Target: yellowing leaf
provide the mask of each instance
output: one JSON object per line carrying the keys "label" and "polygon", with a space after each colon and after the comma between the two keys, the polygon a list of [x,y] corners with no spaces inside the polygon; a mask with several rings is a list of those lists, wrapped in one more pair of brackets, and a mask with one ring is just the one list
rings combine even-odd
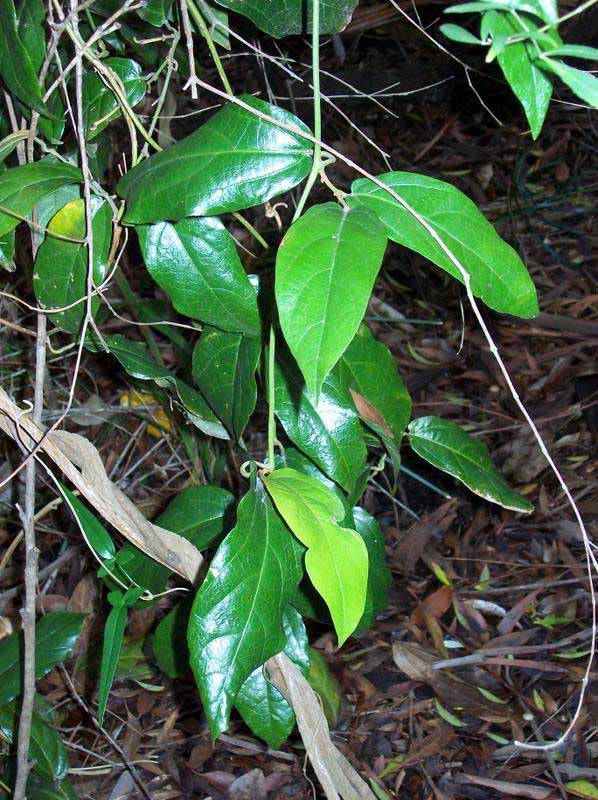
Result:
{"label": "yellowing leaf", "polygon": [[[148,434],[154,438],[160,438],[173,429],[172,421],[165,410],[161,406],[154,409],[148,408],[148,412],[157,425],[148,424],[147,430]],[[123,393],[119,400],[119,405],[127,407],[134,408],[156,406],[158,405],[158,401],[154,395],[148,392],[132,389]]]}

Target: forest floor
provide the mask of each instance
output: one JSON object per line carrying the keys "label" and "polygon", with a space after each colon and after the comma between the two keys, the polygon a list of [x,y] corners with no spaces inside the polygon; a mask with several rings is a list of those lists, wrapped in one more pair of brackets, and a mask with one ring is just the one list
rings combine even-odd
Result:
{"label": "forest floor", "polygon": [[[324,626],[312,625],[309,633],[337,679],[340,702],[332,739],[382,798],[403,797],[412,800],[598,797],[574,793],[598,782],[598,701],[591,688],[569,744],[556,752],[520,751],[513,740],[552,741],[560,736],[575,711],[593,629],[590,596],[582,543],[569,506],[506,389],[459,285],[422,259],[392,245],[368,311],[368,320],[377,336],[392,350],[414,401],[415,415],[434,414],[459,423],[486,443],[509,481],[535,503],[529,518],[490,506],[406,452],[403,467],[433,484],[430,488],[403,471],[393,500],[391,469],[381,472],[365,493],[364,505],[383,525],[393,578],[389,606],[373,628],[336,651],[334,636]],[[323,89],[346,116],[325,105],[324,139],[375,173],[387,169],[382,151],[393,169],[418,170],[454,183],[476,201],[502,234],[522,255],[538,288],[541,316],[530,322],[483,312],[521,396],[556,459],[589,527],[598,517],[596,434],[598,430],[598,285],[592,266],[591,214],[597,187],[595,119],[558,94],[539,140],[532,142],[514,98],[475,51],[462,51],[465,60],[486,74],[468,73],[479,95],[470,88],[464,67],[437,48],[387,4],[364,6],[346,32],[322,45],[323,68],[372,97],[355,96],[344,86],[325,77]],[[158,674],[146,647],[148,633],[172,601],[166,598],[152,608],[134,613],[103,730],[97,730],[57,669],[40,682],[39,691],[57,707],[79,798],[140,797],[122,759],[135,769],[152,799],[211,797],[215,800],[304,800],[320,795],[297,734],[276,753],[252,736],[238,717],[213,748],[192,679],[170,682]],[[186,454],[167,437],[151,438],[145,424],[120,414],[119,400],[127,384],[90,353],[83,362],[76,402],[68,427],[86,434],[100,449],[110,475],[150,516],[190,479]],[[89,610],[102,623],[96,570],[67,514],[59,509],[40,521],[41,609]],[[253,56],[234,53],[226,63],[237,90],[267,92],[309,121],[310,112],[305,90]],[[1,623],[8,632],[18,617],[21,556],[17,553],[0,578]],[[4,382],[29,375],[27,335],[12,328],[0,365]],[[61,407],[72,366],[72,352],[50,356],[46,408]],[[3,505],[0,544],[3,550],[12,540],[18,522]],[[309,62],[309,44],[298,38],[280,43],[299,62]],[[3,305],[1,314],[23,328],[34,328],[34,316]],[[275,222],[258,210],[251,221],[273,242],[278,238]],[[87,677],[66,665],[76,691],[93,707]],[[341,164],[332,166],[329,177],[343,189],[354,177]],[[176,114],[211,104],[206,95],[196,102],[179,96]],[[437,18],[439,5],[420,3],[425,23]],[[262,427],[259,413],[249,449],[259,450]],[[97,625],[90,625],[80,648],[94,644]],[[146,287],[129,264],[127,273],[140,292]],[[234,487],[238,477],[226,471],[224,480]],[[500,121],[501,125],[480,105],[480,96]],[[458,659],[458,666],[442,667],[447,659]]]}

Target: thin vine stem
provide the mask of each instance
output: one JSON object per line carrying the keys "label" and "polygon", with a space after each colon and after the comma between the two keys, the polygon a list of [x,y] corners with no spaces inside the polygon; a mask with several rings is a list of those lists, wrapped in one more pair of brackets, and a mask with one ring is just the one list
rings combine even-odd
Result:
{"label": "thin vine stem", "polygon": [[[199,29],[201,34],[205,40],[217,71],[226,92],[229,96],[233,96],[234,93],[225,71],[213,40],[208,27],[200,11],[193,0],[185,0],[187,7]],[[194,83],[198,83],[197,77]]]}

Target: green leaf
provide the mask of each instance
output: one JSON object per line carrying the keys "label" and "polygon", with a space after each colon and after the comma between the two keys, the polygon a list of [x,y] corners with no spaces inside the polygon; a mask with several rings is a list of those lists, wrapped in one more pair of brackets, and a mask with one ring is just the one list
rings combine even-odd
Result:
{"label": "green leaf", "polygon": [[367,453],[359,420],[349,393],[342,388],[336,375],[331,372],[325,379],[318,402],[306,389],[301,374],[290,356],[285,354],[282,347],[278,347],[275,374],[275,411],[286,433],[293,443],[324,471],[332,479],[348,492],[352,491],[364,467]]}
{"label": "green leaf", "polygon": [[[276,38],[297,34],[303,34],[311,31],[312,3],[301,0],[279,0],[274,4],[269,0],[216,0],[219,4],[251,19],[260,30]],[[359,0],[321,0],[320,7],[319,32],[322,34],[339,32],[344,29],[350,20]]]}
{"label": "green leaf", "polygon": [[155,657],[160,669],[172,679],[183,675],[190,670],[189,657],[189,651],[187,641],[187,630],[194,596],[190,595],[177,604],[160,622],[155,630],[152,642]]}
{"label": "green leaf", "polygon": [[[95,71],[86,71],[83,80],[83,101],[84,123],[88,133],[88,140],[94,139],[110,122],[122,115],[122,109],[112,90]],[[138,63],[130,59],[114,57],[102,60],[104,66],[112,70],[120,81],[129,105],[133,107],[142,100],[145,95],[147,88],[145,80],[141,77],[142,69]]]}
{"label": "green leaf", "polygon": [[587,780],[580,780],[570,781],[564,784],[564,786],[568,793],[572,794],[576,797],[587,798],[590,800],[596,800],[598,797],[598,786]]}
{"label": "green leaf", "polygon": [[464,483],[471,491],[489,501],[499,504],[505,508],[524,513],[531,513],[533,506],[521,495],[510,488],[505,480],[494,466],[487,448],[484,443],[470,436],[456,424],[431,416],[415,419],[408,427],[410,443],[415,452],[425,460]]}
{"label": "green leaf", "polygon": [[188,640],[192,667],[199,689],[213,740],[227,727],[231,708],[242,685],[253,671],[270,657],[283,649],[285,641],[282,619],[283,612],[293,595],[302,573],[297,548],[290,533],[272,507],[265,491],[258,482],[240,502],[236,526],[222,543],[212,561],[206,578],[195,597],[188,632]]}
{"label": "green leaf", "polygon": [[330,611],[340,645],[353,633],[363,614],[366,600],[368,573],[368,552],[363,539],[356,531],[342,527],[337,523],[345,518],[345,510],[339,498],[318,480],[290,468],[282,468],[274,471],[263,480],[279,512],[298,539],[308,548],[305,558],[306,569],[314,586],[324,599]]}
{"label": "green leaf", "polygon": [[260,335],[260,325],[256,294],[240,261],[233,238],[217,217],[183,219],[179,223],[162,222],[137,228],[142,254],[149,273],[170,298],[176,310],[185,315],[200,320],[224,330],[243,333],[251,336]]}
{"label": "green leaf", "polygon": [[30,131],[26,130],[19,130],[7,136],[0,141],[0,164],[2,164],[11,153],[17,148],[18,144],[24,142],[29,137]]}
{"label": "green leaf", "polygon": [[360,507],[355,507],[353,511],[354,525],[356,530],[362,537],[366,545],[368,553],[368,576],[365,606],[363,614],[357,628],[358,631],[364,631],[372,625],[377,614],[385,610],[388,600],[388,593],[392,580],[391,574],[386,561],[384,536],[378,522],[366,511]]}
{"label": "green leaf", "polygon": [[170,16],[173,3],[173,0],[147,0],[144,7],[137,9],[137,14],[144,20],[155,27],[161,27],[166,23]]}
{"label": "green leaf", "polygon": [[341,692],[339,684],[331,672],[325,657],[317,650],[310,647],[309,652],[310,660],[308,673],[306,677],[310,685],[318,696],[323,710],[330,727],[336,727],[341,705]]}
{"label": "green leaf", "polygon": [[304,376],[308,390],[317,398],[323,381],[352,339],[363,317],[386,247],[385,230],[372,213],[365,209],[347,210],[334,202],[312,207],[292,225],[286,234],[277,254],[275,291],[280,323],[286,341]]}
{"label": "green leaf", "polygon": [[[35,761],[34,769],[41,775],[50,779],[60,779],[66,776],[68,769],[68,763],[66,751],[61,736],[55,728],[45,722],[38,710],[34,707],[31,726],[31,735],[29,747],[29,757]],[[9,743],[14,743],[14,735],[18,727],[21,705],[21,700],[14,700],[7,704],[0,706],[0,735]],[[38,696],[34,699],[38,701]]]}
{"label": "green leaf", "polygon": [[[536,50],[532,42],[516,42],[508,45],[497,56],[498,62],[512,90],[522,105],[530,127],[533,140],[539,136],[545,118],[552,93],[552,83],[536,63]],[[503,38],[515,36],[530,30],[534,31],[537,27],[528,19],[525,23],[511,14],[494,11],[489,11],[482,17],[481,37]]]}
{"label": "green leaf", "polygon": [[[265,668],[261,666],[255,669],[242,685],[234,703],[241,716],[253,733],[263,739],[272,749],[278,749],[294,729],[296,721],[293,710],[287,701],[270,682],[265,674]],[[283,652],[304,672],[309,668],[309,651],[307,635],[301,615],[289,605],[283,615],[283,625],[286,641]]]}
{"label": "green leaf", "polygon": [[0,268],[4,269],[10,272],[14,271],[16,267],[14,262],[15,248],[15,233],[14,230],[9,232],[0,238]]}
{"label": "green leaf", "polygon": [[[86,615],[71,612],[58,611],[47,613],[39,619],[36,625],[36,657],[35,676],[37,681],[70,655],[78,638]],[[0,642],[0,705],[6,704],[22,693],[22,668],[23,646],[22,632],[9,635]]]}
{"label": "green leaf", "polygon": [[64,494],[72,511],[76,516],[79,523],[84,532],[89,544],[101,559],[111,560],[115,556],[116,552],[114,544],[110,536],[104,527],[93,513],[83,504],[79,498],[75,495],[63,484],[59,484],[61,492]]}
{"label": "green leaf", "polygon": [[[402,198],[432,227],[470,275],[472,292],[494,310],[530,319],[538,314],[536,291],[528,272],[515,250],[500,238],[492,226],[469,198],[452,185],[427,176],[401,172],[392,172],[379,176],[380,180]],[[359,179],[352,184],[352,193],[347,199],[350,205],[364,206],[372,210],[385,225],[390,239],[419,253],[462,282],[460,273],[442,249],[422,225],[387,192],[367,179]]]}
{"label": "green leaf", "polygon": [[128,617],[128,607],[125,602],[124,595],[119,590],[108,593],[108,599],[112,607],[105,624],[104,630],[98,699],[98,722],[102,726],[107,703],[117,667]]}
{"label": "green leaf", "polygon": [[260,204],[296,186],[308,174],[311,164],[311,146],[301,135],[310,131],[290,113],[245,94],[240,99],[257,110],[296,130],[292,133],[264,120],[245,109],[231,103],[220,110],[198,130],[164,151],[156,154],[138,164],[119,181],[117,191],[127,202],[125,221],[131,223],[149,223],[165,219],[176,220],[189,216],[205,216],[243,209]]}
{"label": "green leaf", "polygon": [[445,13],[460,13],[487,12],[493,10],[497,10],[505,12],[511,9],[523,13],[532,14],[539,17],[546,23],[554,23],[558,18],[558,14],[556,0],[483,0],[480,2],[468,2],[445,9]]}
{"label": "green leaf", "polygon": [[555,74],[583,101],[593,107],[598,107],[598,78],[594,75],[590,73],[570,66],[558,60],[550,58],[543,58],[537,62],[542,67]]}
{"label": "green leaf", "polygon": [[256,405],[257,392],[255,373],[260,356],[261,342],[258,337],[248,337],[238,333],[225,332],[206,326],[202,335],[194,349],[192,366],[193,378],[212,409],[235,438],[240,438]]}
{"label": "green leaf", "polygon": [[[83,300],[65,311],[51,315],[51,320],[57,327],[74,334],[79,331],[86,312],[87,275],[88,271],[88,250],[85,245],[56,238],[48,235],[39,247],[34,264],[34,291],[40,306],[45,309],[65,307],[77,301]],[[103,281],[112,238],[112,212],[108,203],[98,197],[91,197],[93,241],[93,283],[98,287]],[[77,199],[70,202],[54,215],[48,226],[53,233],[81,240],[85,237],[86,225],[84,200]],[[101,302],[98,296],[91,298],[92,314],[96,314]]]}
{"label": "green leaf", "polygon": [[[43,197],[68,184],[81,182],[81,172],[71,165],[41,160],[37,162],[12,168],[0,174],[0,237],[15,228],[21,221],[20,217],[26,217]],[[8,211],[16,213],[19,217],[12,215]]]}
{"label": "green leaf", "polygon": [[50,781],[41,778],[33,772],[31,772],[27,784],[27,800],[78,800],[77,796],[72,786],[68,781],[64,780],[58,782]]}
{"label": "green leaf", "polygon": [[449,23],[441,25],[439,29],[444,36],[453,41],[468,44],[474,44],[479,45],[483,42],[477,37],[464,28],[454,24]]}
{"label": "green leaf", "polygon": [[204,0],[199,0],[198,4],[202,13],[211,36],[214,42],[224,48],[230,50],[229,18],[227,13],[221,9],[213,7]]}
{"label": "green leaf", "polygon": [[0,75],[9,90],[20,100],[30,108],[45,116],[51,116],[42,98],[42,88],[38,79],[34,62],[36,57],[35,51],[32,59],[26,47],[19,37],[17,26],[17,19],[13,0],[0,0]]}
{"label": "green leaf", "polygon": [[[376,340],[367,326],[362,324],[359,328],[352,341],[342,355],[337,367],[340,382],[343,388],[357,392],[367,400],[384,420],[397,447],[400,446],[403,435],[411,416],[412,401],[409,394],[398,372],[395,360],[389,349],[380,342]],[[374,420],[367,419],[368,425]]]}
{"label": "green leaf", "polygon": [[556,56],[567,57],[574,57],[589,60],[598,60],[598,48],[596,48],[584,45],[564,45],[543,53],[545,54],[543,55],[552,57]]}
{"label": "green leaf", "polygon": [[17,35],[27,53],[35,74],[38,74],[44,61],[46,44],[45,39],[45,24],[46,10],[43,0],[22,0],[16,10],[17,16]]}
{"label": "green leaf", "polygon": [[449,724],[454,727],[464,727],[465,723],[463,722],[443,706],[439,702],[436,698],[435,701],[436,710],[440,717]]}

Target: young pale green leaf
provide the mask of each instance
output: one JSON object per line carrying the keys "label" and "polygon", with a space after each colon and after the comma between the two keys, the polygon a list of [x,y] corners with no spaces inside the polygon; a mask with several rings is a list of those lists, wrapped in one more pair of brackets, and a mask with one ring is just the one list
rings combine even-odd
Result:
{"label": "young pale green leaf", "polygon": [[[57,327],[74,334],[79,331],[86,312],[87,276],[88,272],[88,251],[84,244],[64,240],[48,235],[39,247],[34,264],[34,291],[40,306],[45,309],[65,307],[78,302],[67,310],[51,315],[51,320]],[[94,286],[103,282],[112,236],[112,212],[108,203],[94,196],[92,200],[93,258],[94,262],[93,275]],[[48,226],[49,230],[59,235],[81,240],[85,237],[86,224],[84,200],[76,199],[67,204],[53,217]],[[91,297],[92,314],[96,314],[100,304],[99,297]]]}
{"label": "young pale green leaf", "polygon": [[277,254],[275,288],[280,324],[288,345],[304,376],[308,390],[317,398],[325,378],[352,339],[363,317],[386,247],[386,235],[383,227],[371,212],[363,208],[347,210],[334,202],[312,207],[292,225],[286,234]]}
{"label": "young pale green leaf", "polygon": [[[235,699],[235,707],[254,734],[263,739],[271,748],[276,749],[287,739],[295,726],[296,719],[293,710],[287,701],[270,682],[264,672],[264,667],[260,666],[246,679]],[[283,652],[304,672],[309,668],[309,646],[306,631],[301,615],[289,605],[283,615],[283,625],[286,641]]]}
{"label": "young pale green leaf", "polygon": [[[215,0],[221,5],[247,17],[262,31],[276,38],[311,32],[312,3],[301,0],[278,0],[273,4],[271,0]],[[320,3],[319,31],[321,34],[334,33],[343,30],[350,20],[359,0],[327,0]]]}
{"label": "young pale green leaf", "polygon": [[298,184],[308,174],[311,164],[311,145],[301,135],[310,131],[292,114],[245,94],[241,99],[251,107],[298,131],[293,133],[266,121],[237,105],[229,104],[219,111],[197,131],[167,149],[143,161],[127,173],[118,183],[117,191],[127,202],[125,221],[131,223],[149,223],[165,219],[176,220],[190,216],[206,216],[247,208],[264,202]]}
{"label": "young pale green leaf", "polygon": [[259,337],[248,337],[238,333],[225,332],[206,326],[202,335],[194,349],[192,366],[193,378],[213,410],[231,433],[238,439],[242,434],[256,405],[257,391],[255,375],[261,349],[261,343]]}
{"label": "young pale green leaf", "polygon": [[409,394],[398,372],[395,360],[388,348],[380,342],[376,340],[367,326],[362,324],[338,362],[337,370],[341,386],[345,389],[359,393],[363,397],[373,406],[388,427],[396,445],[399,446],[411,415],[412,402]]}
{"label": "young pale green leaf", "polygon": [[321,468],[326,474],[348,492],[353,490],[364,467],[367,453],[358,416],[348,391],[342,388],[334,371],[326,377],[317,402],[305,387],[303,379],[291,356],[280,347],[277,351],[277,362],[275,370],[275,411],[286,433],[296,446]]}
{"label": "young pale green leaf", "polygon": [[583,101],[594,108],[598,107],[598,78],[591,73],[570,66],[559,60],[552,58],[543,58],[537,62],[543,68],[555,74]]}
{"label": "young pale green leaf", "polygon": [[[515,250],[500,238],[493,227],[470,199],[452,185],[427,176],[401,172],[382,174],[379,179],[410,205],[434,230],[470,276],[472,292],[494,310],[530,319],[538,314],[536,290],[527,270]],[[387,192],[367,179],[359,179],[352,184],[352,193],[347,199],[350,205],[363,206],[372,210],[384,224],[390,239],[419,253],[462,282],[461,274],[441,247],[422,225]]]}
{"label": "young pale green leaf", "polygon": [[76,516],[79,524],[83,530],[89,544],[101,559],[111,560],[115,556],[116,552],[114,544],[110,536],[104,527],[93,513],[84,505],[79,498],[75,495],[64,485],[60,483],[60,488],[66,499],[71,510]]}
{"label": "young pale green leaf", "polygon": [[461,43],[478,45],[482,44],[481,40],[466,29],[460,26],[449,23],[441,25],[439,29],[444,36],[453,41]]}
{"label": "young pale green leaf", "polygon": [[26,217],[39,202],[44,197],[66,185],[81,182],[81,172],[71,165],[46,161],[39,161],[9,169],[0,174],[0,237],[16,227],[20,222],[22,217]]}
{"label": "young pale green leaf", "polygon": [[364,612],[357,628],[358,632],[363,631],[371,626],[377,614],[381,613],[386,608],[388,600],[388,593],[392,580],[391,574],[386,561],[384,536],[378,523],[370,514],[360,507],[354,507],[353,512],[354,526],[365,542],[368,553],[368,577],[366,599]]}
{"label": "young pale green leaf", "polygon": [[556,0],[482,0],[479,2],[467,2],[445,9],[444,13],[461,13],[486,12],[496,10],[503,12],[507,12],[510,10],[516,11],[522,14],[531,14],[537,16],[546,23],[554,23],[558,18],[558,14]]}
{"label": "young pale green leaf", "polygon": [[467,486],[471,491],[489,501],[499,504],[505,508],[524,513],[532,513],[533,505],[521,495],[510,488],[505,480],[493,464],[486,445],[470,436],[456,424],[431,416],[419,418],[411,422],[408,428],[410,444],[416,453],[431,464],[456,478]]}
{"label": "young pale green leaf", "polygon": [[[497,56],[498,62],[512,90],[522,105],[530,127],[533,139],[537,138],[542,128],[552,93],[552,83],[537,63],[537,51],[532,42],[517,42],[507,45]],[[511,37],[538,28],[528,19],[524,20],[509,13],[490,11],[482,16],[481,33],[482,39]]]}
{"label": "young pale green leaf", "polygon": [[[35,673],[36,679],[40,679],[59,663],[68,657],[73,649],[79,636],[85,615],[71,612],[56,611],[47,613],[38,620],[36,627],[36,658]],[[0,705],[10,702],[22,692],[22,677],[21,673],[23,642],[21,633],[13,633],[0,641]]]}
{"label": "young pale green leaf", "polygon": [[24,44],[19,37],[17,26],[17,19],[13,0],[0,0],[0,76],[10,91],[28,107],[45,116],[51,116],[42,98],[42,90],[34,63],[36,56],[35,51],[31,56]]}
{"label": "young pale green leaf", "polygon": [[117,667],[128,617],[128,607],[124,601],[124,597],[121,592],[116,591],[109,593],[108,598],[112,606],[104,627],[104,632],[98,696],[98,722],[102,726],[107,703]]}
{"label": "young pale green leaf", "polygon": [[176,310],[185,315],[225,330],[255,336],[260,334],[260,323],[255,292],[240,261],[233,238],[217,217],[187,218],[176,223],[162,222],[137,228],[142,254],[149,273],[170,298]]}
{"label": "young pale green leaf", "polygon": [[39,73],[45,57],[45,28],[46,8],[43,0],[22,0],[16,9],[17,19],[17,34],[28,55],[35,74]]}
{"label": "young pale green leaf", "polygon": [[285,642],[282,617],[302,574],[298,550],[292,536],[272,506],[264,489],[258,482],[240,502],[236,526],[221,544],[211,563],[208,573],[195,598],[188,630],[188,640],[191,663],[213,739],[227,728],[231,708],[242,685],[253,671],[270,657],[283,649]]}
{"label": "young pale green leaf", "polygon": [[[96,72],[90,70],[85,72],[83,80],[83,102],[84,124],[87,131],[87,137],[90,141],[101,132],[111,121],[122,115],[122,109],[112,90]],[[133,107],[139,103],[145,95],[147,88],[145,80],[141,77],[142,69],[138,63],[130,59],[114,57],[102,60],[103,65],[112,70],[121,85],[129,105]]]}
{"label": "young pale green leaf", "polygon": [[[66,776],[68,769],[68,761],[66,752],[61,736],[57,730],[46,722],[40,714],[36,707],[34,709],[31,724],[31,736],[29,746],[29,757],[35,762],[33,767],[39,775],[52,780],[60,780]],[[3,739],[12,745],[14,741],[14,736],[18,726],[20,711],[20,700],[14,700],[7,704],[0,706],[0,733]],[[35,698],[36,702],[39,696]]]}
{"label": "young pale green leaf", "polygon": [[363,614],[366,600],[368,573],[368,552],[363,538],[355,531],[337,524],[345,518],[345,509],[339,498],[318,480],[288,467],[273,472],[263,480],[279,512],[298,539],[308,548],[305,558],[305,567],[314,586],[324,599],[330,611],[340,645],[353,633]]}

